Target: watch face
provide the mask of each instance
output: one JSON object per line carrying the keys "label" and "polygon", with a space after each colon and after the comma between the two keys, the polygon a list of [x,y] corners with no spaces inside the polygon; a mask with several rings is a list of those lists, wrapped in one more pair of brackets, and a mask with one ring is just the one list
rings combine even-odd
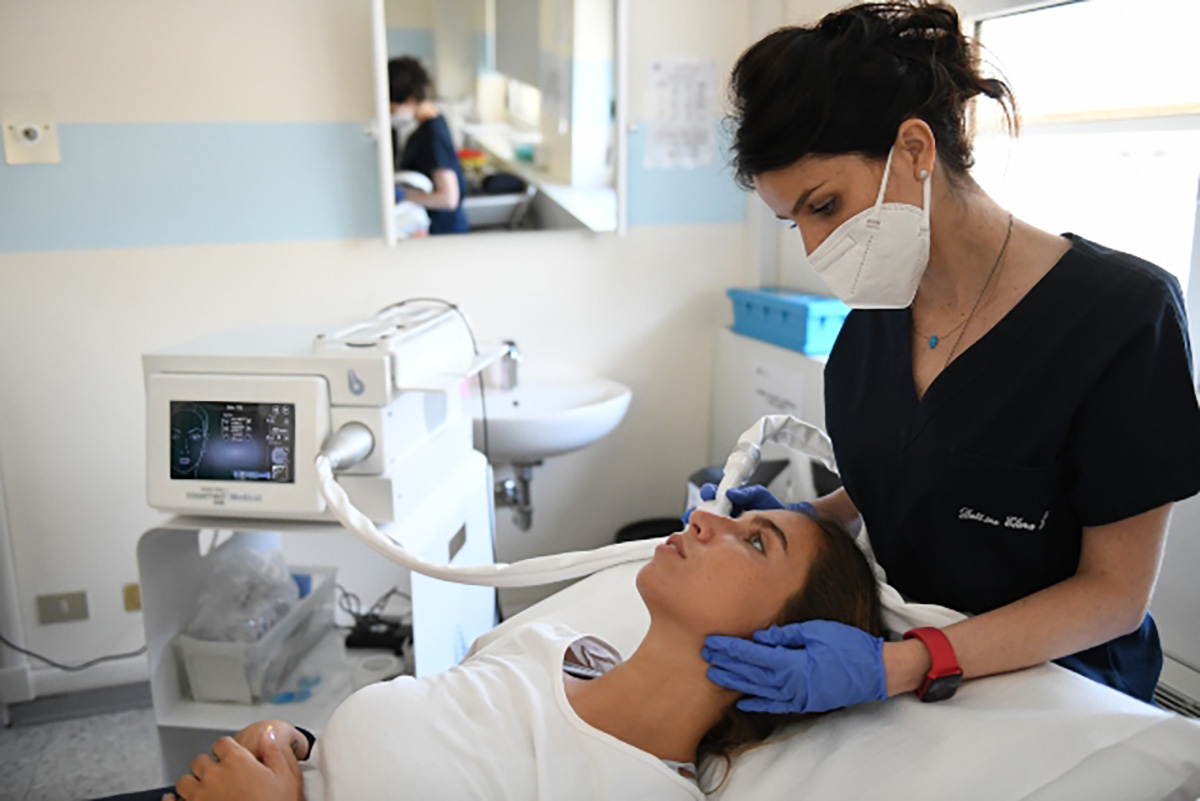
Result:
{"label": "watch face", "polygon": [[944,700],[953,696],[960,685],[963,676],[959,673],[939,677],[930,682],[922,700],[926,702],[932,702]]}

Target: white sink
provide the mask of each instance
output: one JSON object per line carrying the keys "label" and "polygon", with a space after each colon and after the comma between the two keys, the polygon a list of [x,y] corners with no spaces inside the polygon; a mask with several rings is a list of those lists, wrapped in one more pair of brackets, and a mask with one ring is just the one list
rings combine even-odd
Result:
{"label": "white sink", "polygon": [[[631,398],[631,389],[617,382],[599,378],[564,378],[542,379],[522,377],[517,387],[506,391],[486,386],[489,456],[493,463],[529,463],[578,450],[609,434],[624,417]],[[482,413],[477,382],[472,382],[471,413],[474,419],[474,443],[477,450],[484,451]]]}

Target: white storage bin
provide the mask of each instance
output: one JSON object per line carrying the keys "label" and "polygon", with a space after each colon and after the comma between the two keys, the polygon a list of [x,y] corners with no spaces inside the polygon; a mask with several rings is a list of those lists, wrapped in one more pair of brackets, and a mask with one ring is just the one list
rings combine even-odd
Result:
{"label": "white storage bin", "polygon": [[293,567],[288,570],[294,574],[307,574],[312,576],[311,591],[256,642],[224,642],[200,640],[185,634],[175,635],[174,644],[179,666],[183,695],[197,701],[217,701],[253,704],[269,700],[278,690],[292,668],[333,626],[336,567]]}

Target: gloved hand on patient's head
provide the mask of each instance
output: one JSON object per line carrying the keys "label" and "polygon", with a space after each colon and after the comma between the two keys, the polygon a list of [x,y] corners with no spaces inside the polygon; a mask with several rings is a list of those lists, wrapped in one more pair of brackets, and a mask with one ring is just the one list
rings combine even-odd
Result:
{"label": "gloved hand on patient's head", "polygon": [[886,677],[882,657],[883,640],[855,627],[825,620],[814,620],[755,631],[753,641],[715,634],[706,638],[702,656],[711,665],[706,674],[713,683],[747,694],[736,706],[746,712],[793,713],[814,713],[886,699]]}
{"label": "gloved hand on patient's head", "polygon": [[[725,495],[732,503],[731,516],[735,518],[748,511],[765,511],[779,509],[802,512],[811,516],[816,513],[810,503],[785,504],[776,499],[766,487],[759,485],[750,485],[745,487],[729,489]],[[709,501],[715,499],[718,485],[711,483],[706,483],[701,487],[700,494],[702,500]],[[694,507],[686,510],[681,519],[687,525]]]}

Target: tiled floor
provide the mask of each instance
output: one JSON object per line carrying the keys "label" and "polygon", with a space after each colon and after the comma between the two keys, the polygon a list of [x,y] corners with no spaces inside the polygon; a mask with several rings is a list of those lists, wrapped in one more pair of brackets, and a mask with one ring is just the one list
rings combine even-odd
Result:
{"label": "tiled floor", "polygon": [[0,729],[0,801],[71,801],[163,786],[158,740],[152,708],[131,710],[32,726]]}

